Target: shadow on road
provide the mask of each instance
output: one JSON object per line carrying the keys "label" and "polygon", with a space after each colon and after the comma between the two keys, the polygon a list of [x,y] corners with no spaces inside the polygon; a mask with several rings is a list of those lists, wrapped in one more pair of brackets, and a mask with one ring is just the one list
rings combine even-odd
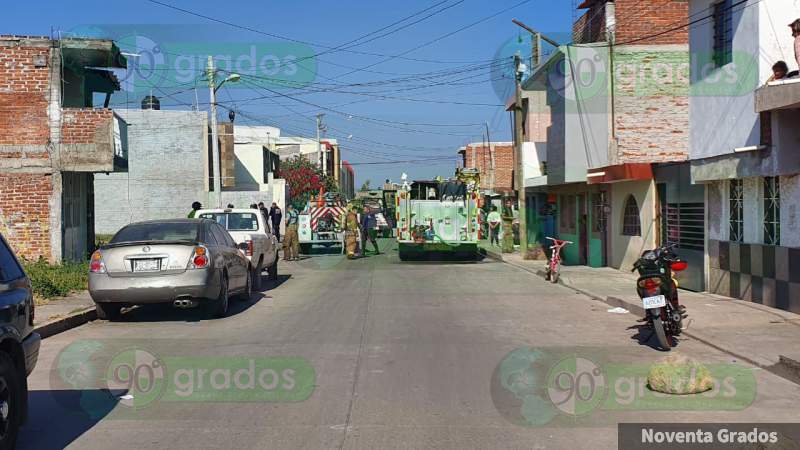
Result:
{"label": "shadow on road", "polygon": [[263,276],[261,283],[261,287],[262,291],[270,291],[277,288],[290,279],[292,275],[283,275],[279,274],[276,280],[270,280]]}
{"label": "shadow on road", "polygon": [[316,246],[312,247],[308,253],[301,253],[300,257],[304,260],[304,257],[310,257],[318,255],[342,255],[342,249],[340,245],[332,245],[330,246]]}
{"label": "shadow on road", "polygon": [[[178,309],[167,303],[162,304],[138,305],[124,312],[118,322],[168,322],[172,321],[197,322],[204,320],[218,320],[208,316],[205,305],[202,301],[198,306],[188,309]],[[251,295],[249,300],[243,300],[237,296],[230,296],[227,318],[244,312],[262,300],[269,297],[268,292],[278,287],[290,279],[291,275],[278,275],[277,280],[269,280],[266,276],[262,276],[261,292],[255,292]]]}
{"label": "shadow on road", "polygon": [[74,390],[47,390],[29,391],[29,417],[27,423],[21,429],[16,448],[64,448],[74,441],[94,426],[114,409],[118,402],[107,390],[92,389]]}
{"label": "shadow on road", "polygon": [[[483,261],[486,257],[485,253],[470,251],[465,252],[451,251],[432,251],[426,252],[413,253],[406,256],[402,263],[413,263],[418,264],[423,263],[431,263],[440,264],[444,262],[449,263],[474,263]],[[398,253],[395,250],[395,255]]]}
{"label": "shadow on road", "polygon": [[[635,340],[640,344],[638,345],[647,346],[658,351],[663,351],[658,345],[655,334],[649,325],[640,323],[641,324],[634,325],[627,328],[629,330],[636,330],[635,334],[631,336],[631,339]],[[680,341],[676,338],[672,336],[672,348],[678,347]]]}

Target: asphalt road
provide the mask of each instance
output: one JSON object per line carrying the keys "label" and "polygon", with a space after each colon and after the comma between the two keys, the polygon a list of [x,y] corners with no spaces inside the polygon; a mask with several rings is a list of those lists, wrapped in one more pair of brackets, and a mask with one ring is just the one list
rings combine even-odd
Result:
{"label": "asphalt road", "polygon": [[[680,402],[636,400],[647,388],[625,389],[618,377],[637,373],[665,356],[640,340],[634,315],[607,313],[608,306],[498,262],[459,263],[400,263],[391,241],[384,240],[385,254],[348,262],[339,255],[323,255],[281,265],[282,278],[249,301],[236,303],[229,318],[208,321],[196,312],[151,307],[131,310],[122,322],[94,322],[45,340],[38,365],[30,379],[31,416],[20,437],[19,448],[149,448],[390,449],[617,448],[617,422],[798,421],[799,386],[769,373],[746,366],[735,366],[733,381],[739,391],[718,389],[717,396],[682,398]],[[266,398],[243,383],[245,393],[212,393],[202,398],[172,395],[177,386],[187,393],[186,384],[170,383],[168,370],[160,395],[152,398],[135,391],[133,401],[121,390],[104,390],[110,367],[120,367],[120,359],[134,366],[158,367],[145,355],[151,355],[173,371],[176,364],[214,366],[265,358],[300,357],[313,367],[314,379],[295,374],[284,397]],[[616,400],[610,404],[578,399],[567,381],[555,394],[542,389],[557,366],[574,375],[594,373],[594,384],[609,388]],[[730,357],[700,343],[684,339],[672,353],[690,357],[709,365],[734,363]],[[302,372],[300,363],[273,359],[264,364],[294,364]],[[203,376],[197,370],[193,388]]]}

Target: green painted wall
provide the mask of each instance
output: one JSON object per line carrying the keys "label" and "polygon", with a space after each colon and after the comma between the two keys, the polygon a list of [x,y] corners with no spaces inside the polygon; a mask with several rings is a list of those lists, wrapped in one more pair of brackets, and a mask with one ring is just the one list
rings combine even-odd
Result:
{"label": "green painted wall", "polygon": [[[565,265],[580,265],[580,257],[579,246],[580,238],[577,233],[566,233],[562,232],[559,226],[560,222],[560,215],[562,210],[561,195],[558,195],[558,213],[556,225],[558,232],[558,238],[575,242],[573,244],[569,244],[562,249],[562,257]],[[603,256],[602,240],[591,236],[591,231],[589,231],[587,263],[591,267],[603,267]],[[593,197],[587,194],[587,206],[588,210],[587,219],[588,222],[587,227],[591,229],[593,221],[592,214],[594,210],[591,203]],[[574,204],[576,209],[574,217],[578,220],[579,216],[579,202],[576,200]],[[576,197],[578,195],[570,194],[563,194]],[[577,222],[573,225],[577,229]]]}

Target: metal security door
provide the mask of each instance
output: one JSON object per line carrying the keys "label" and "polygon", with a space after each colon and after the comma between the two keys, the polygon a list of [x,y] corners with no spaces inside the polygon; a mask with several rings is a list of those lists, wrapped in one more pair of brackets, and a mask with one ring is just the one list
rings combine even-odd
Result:
{"label": "metal security door", "polygon": [[677,244],[676,253],[689,264],[688,269],[677,276],[680,287],[696,291],[705,291],[704,256],[705,227],[704,216],[705,209],[704,196],[704,186],[691,184],[689,163],[681,163],[660,166],[655,168],[660,218],[660,236],[662,244],[671,243]]}
{"label": "metal security door", "polygon": [[63,172],[62,177],[62,256],[64,260],[77,261],[85,260],[89,251],[90,219],[90,206],[89,202],[91,174],[72,172]]}

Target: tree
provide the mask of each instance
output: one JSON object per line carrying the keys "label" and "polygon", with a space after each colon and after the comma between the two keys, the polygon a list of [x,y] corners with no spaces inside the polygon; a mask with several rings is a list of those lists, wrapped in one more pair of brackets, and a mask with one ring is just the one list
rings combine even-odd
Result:
{"label": "tree", "polygon": [[282,162],[278,173],[279,177],[285,179],[288,186],[292,205],[296,208],[302,210],[305,206],[312,194],[318,194],[321,188],[325,186],[326,192],[334,192],[338,190],[337,184],[334,178],[329,176],[323,176],[319,167],[300,154],[290,159]]}
{"label": "tree", "polygon": [[369,179],[367,179],[362,185],[360,189],[360,191],[369,191],[371,188],[371,180]]}

